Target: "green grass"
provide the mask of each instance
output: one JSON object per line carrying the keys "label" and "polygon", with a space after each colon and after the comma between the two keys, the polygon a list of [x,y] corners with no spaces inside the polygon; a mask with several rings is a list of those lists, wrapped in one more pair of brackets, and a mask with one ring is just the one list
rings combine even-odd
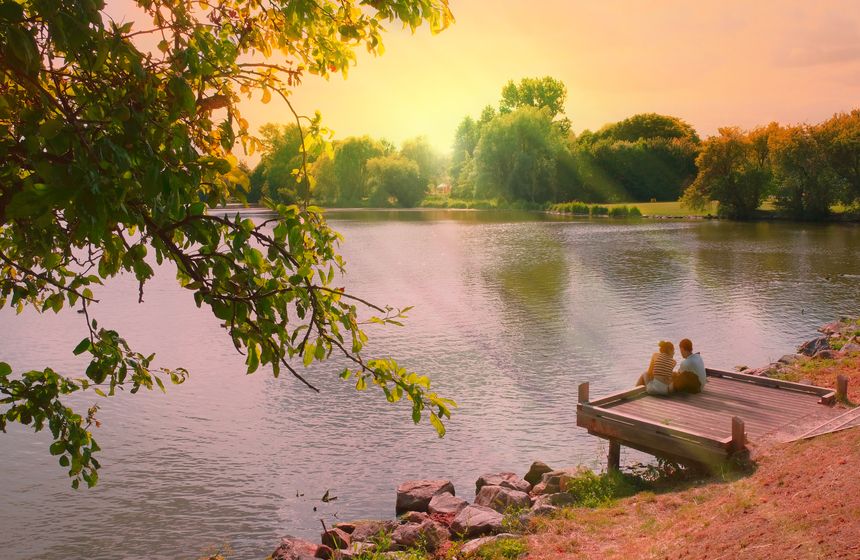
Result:
{"label": "green grass", "polygon": [[520,539],[506,538],[494,541],[483,546],[476,551],[472,557],[483,560],[515,560],[524,555],[527,551],[527,544]]}
{"label": "green grass", "polygon": [[659,216],[680,217],[697,216],[716,215],[717,207],[718,203],[714,202],[710,203],[707,209],[703,211],[695,211],[681,206],[680,202],[675,201],[671,202],[632,202],[609,204],[604,205],[611,209],[615,207],[628,206],[637,206],[644,216]]}

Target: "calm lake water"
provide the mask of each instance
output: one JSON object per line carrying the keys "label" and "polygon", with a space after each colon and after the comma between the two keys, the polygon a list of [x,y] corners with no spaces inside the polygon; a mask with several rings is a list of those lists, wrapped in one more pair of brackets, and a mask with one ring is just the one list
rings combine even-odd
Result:
{"label": "calm lake water", "polygon": [[[102,289],[95,315],[101,325],[117,328],[141,353],[157,352],[160,364],[189,368],[191,380],[162,394],[102,399],[94,395],[74,401],[79,407],[100,402],[101,481],[95,489],[73,491],[65,473],[48,453],[48,438],[13,427],[0,440],[0,555],[4,559],[193,559],[222,546],[233,560],[265,558],[284,534],[318,537],[320,522],[394,516],[395,488],[403,480],[419,477],[451,478],[459,495],[473,499],[475,478],[488,471],[511,470],[522,474],[535,458],[556,466],[602,466],[607,446],[575,426],[576,388],[588,380],[595,395],[628,387],[645,366],[659,339],[691,338],[709,366],[760,365],[781,356],[815,334],[816,327],[839,316],[860,314],[860,227],[851,225],[745,224],[710,221],[577,221],[533,213],[487,213],[463,211],[332,212],[329,220],[345,235],[346,285],[355,294],[395,306],[415,305],[406,326],[371,330],[372,347],[431,377],[438,393],[455,398],[460,406],[441,441],[427,424],[412,425],[407,404],[390,405],[371,391],[360,394],[337,378],[338,363],[314,368],[308,375],[323,392],[317,396],[289,377],[275,379],[261,370],[249,377],[218,321],[195,307],[189,293],[177,288],[168,269],[147,287],[144,304],[138,304],[134,281],[124,277]],[[72,373],[80,363],[70,352],[84,335],[82,317],[75,313],[43,315],[0,313],[0,358],[16,369],[50,367]],[[328,488],[339,499],[326,505],[319,500]]]}

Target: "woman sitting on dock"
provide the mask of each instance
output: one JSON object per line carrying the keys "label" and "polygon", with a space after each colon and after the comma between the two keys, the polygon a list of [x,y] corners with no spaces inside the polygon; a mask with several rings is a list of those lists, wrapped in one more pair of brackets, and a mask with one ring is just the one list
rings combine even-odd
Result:
{"label": "woman sitting on dock", "polygon": [[645,386],[647,393],[652,394],[667,395],[670,391],[670,387],[672,380],[672,375],[676,362],[673,358],[674,354],[674,347],[672,343],[667,341],[660,341],[658,345],[659,347],[659,352],[652,355],[648,369],[638,380],[636,384]]}

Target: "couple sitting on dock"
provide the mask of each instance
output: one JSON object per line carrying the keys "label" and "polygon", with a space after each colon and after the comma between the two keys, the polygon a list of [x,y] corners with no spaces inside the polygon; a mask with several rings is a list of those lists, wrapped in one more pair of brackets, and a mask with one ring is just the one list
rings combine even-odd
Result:
{"label": "couple sitting on dock", "polygon": [[648,370],[637,380],[637,386],[644,386],[649,394],[667,395],[672,392],[679,392],[698,393],[702,391],[706,382],[706,373],[702,358],[699,353],[693,353],[692,342],[688,339],[684,339],[679,342],[679,348],[683,359],[679,366],[678,371],[673,371],[676,364],[674,357],[674,345],[669,341],[659,341],[659,352],[652,355]]}

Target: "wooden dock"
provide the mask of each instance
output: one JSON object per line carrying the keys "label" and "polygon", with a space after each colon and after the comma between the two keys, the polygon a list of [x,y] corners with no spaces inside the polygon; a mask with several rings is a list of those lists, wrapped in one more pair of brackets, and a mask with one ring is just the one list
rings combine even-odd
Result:
{"label": "wooden dock", "polygon": [[590,401],[588,382],[579,385],[579,401],[577,405],[577,425],[586,428],[591,434],[610,440],[609,469],[618,468],[621,445],[682,463],[719,464],[735,453],[745,450],[748,441],[788,440],[838,416],[840,412],[830,406],[836,399],[836,392],[831,389],[720,370],[707,369],[708,382],[704,391],[698,394],[674,393],[668,396],[648,395],[642,386]]}

